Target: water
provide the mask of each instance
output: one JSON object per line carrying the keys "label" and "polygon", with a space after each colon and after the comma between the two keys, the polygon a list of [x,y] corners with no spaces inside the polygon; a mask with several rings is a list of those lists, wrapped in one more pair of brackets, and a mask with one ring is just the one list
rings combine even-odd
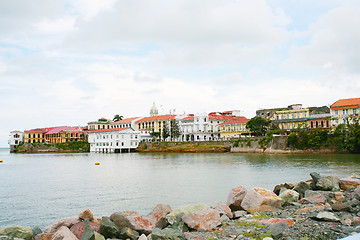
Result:
{"label": "water", "polygon": [[[224,153],[218,154],[142,154],[138,153],[108,154],[85,153],[77,154],[10,154],[8,149],[0,149],[0,157],[4,162],[0,164],[0,227],[12,225],[19,225],[32,227],[37,225],[43,228],[60,218],[77,215],[88,207],[96,217],[107,216],[116,211],[129,210],[135,210],[142,214],[146,214],[158,203],[168,204],[174,209],[180,206],[200,202],[210,204],[217,201],[225,201],[231,188],[242,186],[248,188],[259,186],[272,190],[276,184],[287,182],[293,183],[310,178],[309,173],[315,170],[323,175],[335,175],[343,178],[354,172],[360,172],[360,155],[273,155]],[[97,161],[101,162],[99,166],[93,165]]]}

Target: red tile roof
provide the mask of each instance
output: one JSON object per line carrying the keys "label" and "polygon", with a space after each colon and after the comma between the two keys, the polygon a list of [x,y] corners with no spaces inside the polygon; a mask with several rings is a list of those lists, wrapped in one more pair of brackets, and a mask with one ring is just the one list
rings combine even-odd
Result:
{"label": "red tile roof", "polygon": [[140,129],[140,131],[152,131],[152,129]]}
{"label": "red tile roof", "polygon": [[349,99],[341,99],[337,101],[330,106],[330,108],[336,108],[349,107],[351,106],[356,107],[360,107],[360,98],[351,98]]}
{"label": "red tile roof", "polygon": [[53,129],[53,127],[51,128],[40,128],[28,130],[23,131],[26,133],[45,133],[51,130],[52,129]]}
{"label": "red tile roof", "polygon": [[189,116],[182,119],[181,120],[181,121],[194,120],[194,115],[189,115]]}
{"label": "red tile roof", "polygon": [[237,118],[237,116],[231,116],[233,115],[228,116],[220,115],[209,114],[209,119],[222,120],[229,120]]}
{"label": "red tile roof", "polygon": [[251,120],[244,117],[238,117],[238,118],[227,121],[220,124],[218,125],[224,125],[239,124],[245,124],[249,121]]}
{"label": "red tile roof", "polygon": [[122,119],[122,120],[111,123],[112,124],[128,123],[132,122],[134,120],[140,118],[138,117],[132,117],[134,118],[130,118]]}
{"label": "red tile roof", "polygon": [[83,131],[79,130],[79,129],[67,126],[63,126],[61,127],[57,127],[53,128],[47,132],[45,133],[48,134],[54,134],[62,132],[80,133],[83,133]]}
{"label": "red tile roof", "polygon": [[[136,123],[143,122],[160,121],[168,120],[170,119],[170,115],[159,115],[161,116],[146,117],[142,118],[137,121],[136,122]],[[174,120],[176,115],[171,115],[171,120]]]}
{"label": "red tile roof", "polygon": [[106,129],[102,129],[90,131],[88,133],[104,132],[108,132],[119,131],[131,128],[129,127],[125,128],[118,128]]}

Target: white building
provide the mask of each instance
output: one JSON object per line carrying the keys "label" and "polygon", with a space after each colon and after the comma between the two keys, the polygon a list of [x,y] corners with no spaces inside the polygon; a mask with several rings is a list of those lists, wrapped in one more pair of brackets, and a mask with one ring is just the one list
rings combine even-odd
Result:
{"label": "white building", "polygon": [[114,122],[110,124],[110,128],[126,128],[130,127],[138,131],[136,121],[142,118],[143,117],[132,117],[134,118],[129,118],[123,119],[119,121]]}
{"label": "white building", "polygon": [[24,142],[24,132],[18,131],[12,131],[9,136],[8,144],[10,145],[10,152],[13,152],[16,146],[17,146],[22,142]]}
{"label": "white building", "polygon": [[136,149],[141,141],[149,141],[151,138],[150,134],[150,130],[136,131],[133,128],[129,127],[127,128],[121,128],[103,129],[91,131],[88,132],[88,141],[90,145],[90,152],[109,153],[113,153],[130,152]]}

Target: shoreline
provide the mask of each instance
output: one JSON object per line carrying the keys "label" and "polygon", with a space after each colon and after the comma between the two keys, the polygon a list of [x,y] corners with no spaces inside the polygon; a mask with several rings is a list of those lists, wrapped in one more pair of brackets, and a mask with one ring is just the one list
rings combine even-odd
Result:
{"label": "shoreline", "polygon": [[[240,239],[339,239],[360,232],[360,178],[340,178],[333,176],[322,176],[314,172],[310,174],[311,179],[293,183],[284,183],[276,185],[273,191],[257,187],[250,189],[239,186],[229,190],[228,198],[221,202],[216,202],[211,205],[207,205],[202,203],[184,206],[173,210],[169,205],[159,204],[147,215],[141,215],[133,211],[115,212],[109,216],[95,217],[88,208],[76,217],[70,217],[58,220],[42,230],[38,227],[29,227],[11,226],[0,229],[0,234],[29,240],[52,239],[83,239],[84,235],[93,235],[97,238],[84,238],[88,239],[100,239],[113,238],[137,240],[174,239],[180,240],[191,239],[200,239],[209,240],[222,239],[227,240]],[[2,240],[7,240],[12,238],[1,237]]]}

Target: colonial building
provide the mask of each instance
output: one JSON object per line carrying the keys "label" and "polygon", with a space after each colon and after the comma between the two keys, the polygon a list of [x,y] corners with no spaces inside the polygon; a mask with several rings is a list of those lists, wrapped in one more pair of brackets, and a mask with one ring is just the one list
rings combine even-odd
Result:
{"label": "colonial building", "polygon": [[353,116],[359,116],[360,110],[360,98],[351,98],[349,99],[341,99],[337,101],[330,106],[331,112],[331,122],[332,126],[336,126],[340,124],[346,124],[349,119],[351,121],[350,117]]}
{"label": "colonial building", "polygon": [[113,153],[130,152],[134,150],[138,147],[140,141],[149,141],[151,137],[150,136],[150,130],[139,131],[135,131],[131,126],[126,128],[121,128],[103,129],[91,131],[88,132],[88,141],[90,145],[90,152],[107,153]]}
{"label": "colonial building", "polygon": [[45,141],[49,143],[63,143],[68,142],[79,141],[84,140],[84,132],[80,129],[72,127],[66,126],[62,126],[64,127],[55,127],[51,129],[45,133]]}
{"label": "colonial building", "polygon": [[327,114],[318,114],[310,115],[307,122],[307,125],[309,129],[321,128],[322,129],[329,129],[331,126],[331,117],[330,113],[325,113]]}
{"label": "colonial building", "polygon": [[110,124],[110,128],[126,128],[130,127],[136,130],[140,130],[136,128],[138,127],[137,126],[136,121],[141,119],[141,117],[132,117],[134,118],[129,118],[123,119],[119,121],[114,122]]}
{"label": "colonial building", "polygon": [[53,128],[35,128],[37,129],[25,130],[24,133],[24,142],[27,143],[44,143],[45,141],[45,135],[48,131],[52,129]]}
{"label": "colonial building", "polygon": [[87,130],[90,131],[102,129],[110,129],[112,121],[112,120],[107,119],[103,118],[101,118],[96,121],[90,122],[88,124]]}
{"label": "colonial building", "polygon": [[241,137],[241,135],[248,134],[250,133],[249,129],[246,127],[246,123],[250,120],[244,117],[238,117],[236,118],[219,124],[220,130],[220,138],[223,140],[228,140]]}
{"label": "colonial building", "polygon": [[173,119],[174,121],[176,116],[177,115],[162,115],[158,116],[153,116],[141,118],[135,121],[136,125],[136,129],[139,130],[145,129],[149,129],[153,132],[158,132],[162,135],[164,127],[165,128],[170,129],[169,127]]}
{"label": "colonial building", "polygon": [[276,111],[274,115],[274,119],[273,122],[274,124],[278,124],[279,128],[285,131],[295,131],[299,128],[306,128],[307,126],[306,127],[307,120],[310,115],[310,111],[309,108],[302,108],[302,104],[295,104],[290,106],[290,109]]}
{"label": "colonial building", "polygon": [[10,146],[10,152],[13,152],[16,147],[17,146],[21,143],[24,142],[24,132],[15,130],[17,131],[12,131],[9,136],[9,140],[8,143]]}

